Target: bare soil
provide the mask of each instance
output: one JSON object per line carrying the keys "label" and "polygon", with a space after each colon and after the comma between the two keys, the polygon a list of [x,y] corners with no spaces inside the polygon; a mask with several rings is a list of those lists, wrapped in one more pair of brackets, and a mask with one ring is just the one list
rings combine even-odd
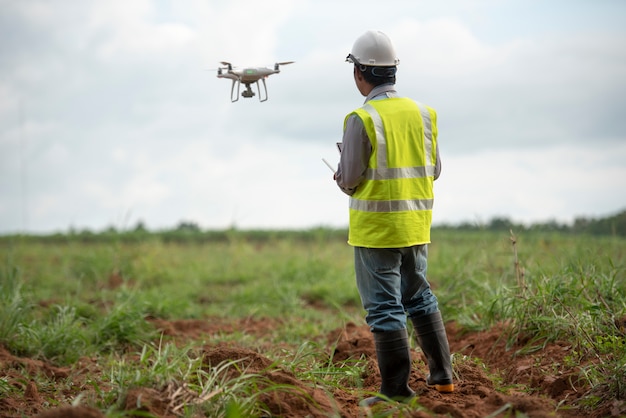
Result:
{"label": "bare soil", "polygon": [[[409,385],[416,391],[420,408],[410,413],[412,417],[613,417],[626,416],[626,402],[614,400],[592,410],[585,410],[576,402],[591,389],[579,377],[579,367],[566,367],[564,360],[572,347],[565,343],[551,344],[531,354],[514,355],[521,345],[507,348],[502,325],[485,332],[462,333],[453,322],[447,326],[451,350],[455,354],[456,391],[451,394],[441,394],[426,385],[424,359],[419,351],[414,351],[414,368]],[[262,399],[274,417],[328,417],[339,411],[342,417],[366,417],[366,412],[358,404],[367,391],[376,392],[380,384],[372,335],[367,326],[349,323],[321,338],[326,342],[329,356],[338,364],[349,358],[364,358],[367,362],[361,388],[345,386],[331,394],[279,367],[260,350],[254,351],[232,343],[206,344],[202,350],[205,363],[215,365],[225,360],[241,360],[240,367],[248,373],[258,373],[275,383],[289,385],[294,391],[265,395]],[[73,399],[80,395],[87,400],[95,389],[106,391],[107,387],[96,359],[84,358],[70,367],[56,367],[44,361],[19,357],[0,347],[0,377],[17,389],[18,396],[0,395],[0,417],[15,417],[34,416],[41,418],[74,417],[105,417],[101,411],[83,406],[71,406]],[[167,337],[182,343],[236,331],[261,336],[281,325],[280,320],[251,319],[234,321],[214,318],[210,320],[184,320],[170,321],[150,319]],[[139,409],[156,417],[180,417],[181,405],[197,400],[183,386],[175,387],[171,385],[161,388],[135,388],[127,394],[125,405],[127,412]],[[41,374],[62,383],[63,391],[52,387],[37,387]],[[228,373],[239,373],[235,367]],[[70,378],[72,385],[66,383]]]}

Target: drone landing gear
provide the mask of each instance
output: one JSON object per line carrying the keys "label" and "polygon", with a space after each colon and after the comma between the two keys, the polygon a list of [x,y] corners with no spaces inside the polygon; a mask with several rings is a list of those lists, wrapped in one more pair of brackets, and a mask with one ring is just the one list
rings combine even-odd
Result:
{"label": "drone landing gear", "polygon": [[[231,91],[231,101],[234,102],[238,101],[240,92],[240,88],[241,82],[238,80],[233,80]],[[259,101],[262,102],[267,101],[268,99],[267,89],[265,80],[264,78],[260,80],[263,82],[264,90],[264,96],[261,95],[261,90],[257,79],[256,83],[259,96]],[[246,88],[241,94],[242,97],[247,98],[253,98],[256,94],[251,87],[251,83],[245,83]],[[237,84],[237,92],[235,95],[234,92],[235,84]]]}

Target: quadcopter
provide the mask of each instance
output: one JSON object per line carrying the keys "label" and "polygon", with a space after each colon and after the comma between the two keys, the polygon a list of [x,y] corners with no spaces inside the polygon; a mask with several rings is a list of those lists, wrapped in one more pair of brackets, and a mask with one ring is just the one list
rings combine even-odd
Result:
{"label": "quadcopter", "polygon": [[[246,89],[240,95],[245,98],[251,98],[255,96],[255,92],[251,88],[251,83],[256,83],[260,102],[268,101],[267,88],[265,80],[269,75],[280,73],[280,66],[293,63],[295,61],[279,62],[275,63],[274,68],[260,67],[248,67],[240,69],[233,67],[231,63],[222,61],[221,63],[224,67],[217,68],[217,77],[230,79],[232,80],[231,93],[231,102],[235,102],[239,100],[239,96],[241,83],[245,85]],[[263,81],[264,91],[264,97],[261,92],[259,80]],[[235,95],[235,83],[237,86],[237,91]]]}

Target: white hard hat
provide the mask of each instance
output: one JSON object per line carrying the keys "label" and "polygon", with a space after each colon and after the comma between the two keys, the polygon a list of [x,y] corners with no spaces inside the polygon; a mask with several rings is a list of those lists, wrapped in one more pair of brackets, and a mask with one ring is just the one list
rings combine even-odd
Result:
{"label": "white hard hat", "polygon": [[398,59],[394,48],[388,36],[382,32],[370,30],[359,37],[354,44],[351,52],[346,59],[346,61],[357,64],[368,66],[395,66],[399,64],[399,59]]}

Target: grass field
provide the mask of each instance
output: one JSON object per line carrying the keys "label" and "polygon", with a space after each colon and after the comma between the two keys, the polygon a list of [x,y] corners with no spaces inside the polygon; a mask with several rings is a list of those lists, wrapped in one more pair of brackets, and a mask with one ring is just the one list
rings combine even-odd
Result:
{"label": "grass field", "polygon": [[410,404],[389,403],[364,412],[357,402],[379,387],[373,347],[354,282],[352,252],[343,233],[321,229],[296,234],[229,232],[224,239],[167,242],[155,236],[134,240],[85,241],[65,236],[52,242],[26,237],[0,237],[3,258],[0,273],[0,417],[61,416],[72,408],[86,416],[213,416],[236,417],[259,416],[461,416],[465,417],[620,416],[626,412],[626,242],[623,238],[525,232],[517,236],[489,231],[434,230],[429,253],[429,279],[436,292],[448,329],[458,392],[443,396],[425,386],[425,367],[418,348],[413,349],[415,369],[410,383],[418,395]]}

